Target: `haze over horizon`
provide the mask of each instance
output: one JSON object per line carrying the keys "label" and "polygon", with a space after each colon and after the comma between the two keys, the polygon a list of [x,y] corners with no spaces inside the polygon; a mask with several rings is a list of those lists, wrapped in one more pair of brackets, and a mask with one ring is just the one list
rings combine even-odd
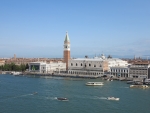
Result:
{"label": "haze over horizon", "polygon": [[14,53],[19,57],[38,57],[59,58],[63,57],[63,46],[66,33],[67,30],[69,35],[71,46],[71,57],[84,57],[85,55],[92,56],[98,55],[103,53],[106,55],[110,55],[118,57],[134,57],[135,54],[138,57],[143,57],[150,56],[150,6],[149,8],[150,0],[130,0],[126,1],[114,0],[93,0],[76,0],[72,1],[68,0],[9,0],[1,0],[0,3],[0,41],[1,39],[0,50],[1,52],[0,57],[13,57]]}

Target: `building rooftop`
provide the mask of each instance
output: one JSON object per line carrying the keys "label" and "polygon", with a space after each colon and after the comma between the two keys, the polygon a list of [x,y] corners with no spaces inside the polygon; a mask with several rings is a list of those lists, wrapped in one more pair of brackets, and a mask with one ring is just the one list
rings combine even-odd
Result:
{"label": "building rooftop", "polygon": [[113,66],[110,68],[128,68],[128,66]]}
{"label": "building rooftop", "polygon": [[136,65],[149,65],[150,63],[150,62],[134,62],[131,64]]}
{"label": "building rooftop", "polygon": [[93,58],[77,58],[72,60],[75,60],[84,61],[82,60],[86,61],[124,61],[118,58],[111,58],[99,57],[95,57]]}
{"label": "building rooftop", "polygon": [[87,58],[76,58],[78,59],[74,59],[72,60],[84,61],[103,61],[103,59],[99,59]]}

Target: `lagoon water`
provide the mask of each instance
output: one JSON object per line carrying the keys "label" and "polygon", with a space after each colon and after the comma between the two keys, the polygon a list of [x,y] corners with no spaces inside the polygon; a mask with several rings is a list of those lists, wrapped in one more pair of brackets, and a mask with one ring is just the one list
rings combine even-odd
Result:
{"label": "lagoon water", "polygon": [[[116,81],[105,81],[98,79],[89,79],[73,78],[51,77],[45,77],[25,76],[0,75],[0,113],[142,113],[150,113],[150,89],[133,89],[129,88],[129,84],[126,84],[126,82]],[[105,86],[86,86],[85,83],[90,81],[103,81]],[[110,96],[121,98],[119,101],[111,101],[106,99]],[[55,97],[65,97],[69,99],[69,101],[58,101]],[[33,92],[38,92],[38,94],[34,95]]]}

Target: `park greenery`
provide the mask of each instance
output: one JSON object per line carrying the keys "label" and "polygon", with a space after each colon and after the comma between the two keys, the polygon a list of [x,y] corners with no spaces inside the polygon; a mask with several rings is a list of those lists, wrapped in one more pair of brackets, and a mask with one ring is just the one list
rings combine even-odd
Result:
{"label": "park greenery", "polygon": [[9,64],[7,64],[0,66],[0,70],[5,71],[20,71],[24,72],[25,70],[29,68],[28,64],[24,65],[26,64],[17,65],[13,63]]}

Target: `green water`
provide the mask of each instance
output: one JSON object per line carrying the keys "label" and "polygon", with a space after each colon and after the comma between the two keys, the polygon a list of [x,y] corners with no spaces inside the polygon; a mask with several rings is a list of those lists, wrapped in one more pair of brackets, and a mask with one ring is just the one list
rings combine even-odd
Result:
{"label": "green water", "polygon": [[[129,84],[126,84],[126,82],[116,81],[105,81],[98,79],[82,79],[72,78],[50,77],[46,77],[48,78],[43,77],[21,76],[4,75],[0,75],[0,113],[142,113],[150,113],[150,89],[133,89],[129,88]],[[85,83],[91,81],[103,81],[105,86],[86,86]],[[110,96],[121,98],[119,101],[111,101],[106,99]],[[69,101],[58,101],[55,97],[65,97],[69,99]],[[38,92],[38,94],[34,95],[33,92]]]}

